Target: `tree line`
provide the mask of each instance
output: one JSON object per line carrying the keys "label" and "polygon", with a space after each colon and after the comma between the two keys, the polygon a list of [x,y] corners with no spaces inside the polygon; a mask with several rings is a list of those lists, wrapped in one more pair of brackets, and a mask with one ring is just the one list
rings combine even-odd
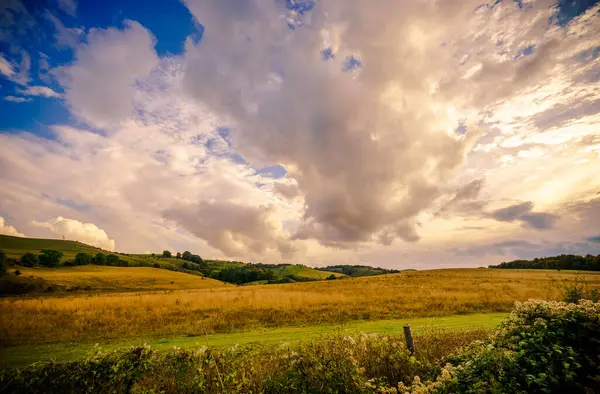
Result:
{"label": "tree line", "polygon": [[595,256],[589,254],[585,256],[566,254],[562,254],[557,256],[538,258],[531,260],[517,260],[506,262],[496,265],[490,265],[489,268],[502,269],[541,269],[564,270],[600,271],[600,255]]}

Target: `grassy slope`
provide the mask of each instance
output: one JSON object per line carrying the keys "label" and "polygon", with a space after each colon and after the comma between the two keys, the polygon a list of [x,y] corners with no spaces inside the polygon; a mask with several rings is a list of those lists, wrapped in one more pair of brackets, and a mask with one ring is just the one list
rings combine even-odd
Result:
{"label": "grassy slope", "polygon": [[[317,338],[326,335],[340,334],[345,335],[353,335],[359,333],[373,333],[391,335],[402,335],[404,324],[410,323],[414,333],[421,333],[433,330],[446,330],[459,331],[491,329],[498,325],[507,315],[506,313],[492,313],[488,314],[457,315],[438,318],[423,318],[358,322],[340,325],[326,325],[299,327],[290,327],[223,334],[213,334],[202,336],[176,336],[160,338],[139,338],[135,340],[111,342],[102,344],[102,351],[109,351],[146,343],[156,349],[166,349],[174,347],[196,348],[206,346],[226,347],[254,343],[266,344],[287,343]],[[85,344],[60,343],[56,344],[29,346],[20,346],[0,349],[0,365],[24,366],[37,361],[44,360],[69,361],[82,358],[96,350],[95,345]]]}
{"label": "grassy slope", "polygon": [[278,269],[275,271],[283,276],[292,275],[299,277],[314,279],[325,279],[333,273],[336,277],[342,277],[346,275],[332,272],[320,271],[309,267],[303,266],[293,265],[289,265]]}
{"label": "grassy slope", "polygon": [[[0,250],[4,251],[8,257],[16,259],[20,258],[26,252],[38,253],[43,249],[52,249],[61,251],[64,255],[62,261],[73,260],[77,253],[83,252],[93,255],[100,252],[107,254],[112,252],[107,251],[75,241],[52,239],[46,239],[28,238],[0,235]],[[181,268],[185,261],[174,257],[168,258],[163,258],[158,255],[153,256],[150,254],[118,254],[120,259],[126,261],[132,266],[143,266],[150,267],[156,263],[163,267],[173,266]],[[324,279],[333,273],[320,271],[304,266],[289,265],[275,270],[281,277],[292,275],[313,279]],[[238,267],[243,265],[242,263],[229,261],[211,260],[206,260],[211,270],[219,270],[231,267]],[[334,273],[337,277],[344,276],[343,274]]]}
{"label": "grassy slope", "polygon": [[146,267],[117,267],[89,265],[85,266],[50,268],[37,267],[33,268],[20,267],[23,276],[31,276],[42,279],[51,284],[56,284],[61,286],[85,288],[89,286],[93,290],[125,291],[130,290],[165,290],[188,289],[204,289],[226,286],[221,282],[216,280],[188,274],[161,269]]}

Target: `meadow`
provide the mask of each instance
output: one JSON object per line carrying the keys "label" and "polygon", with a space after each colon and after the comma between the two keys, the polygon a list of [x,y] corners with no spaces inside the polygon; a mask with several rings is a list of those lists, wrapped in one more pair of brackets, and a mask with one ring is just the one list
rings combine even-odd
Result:
{"label": "meadow", "polygon": [[515,302],[536,299],[556,300],[560,297],[565,283],[572,283],[578,278],[584,278],[590,288],[600,288],[600,274],[586,273],[530,270],[451,269],[450,270],[412,271],[391,275],[278,285],[228,286],[206,289],[127,293],[57,295],[29,298],[9,298],[0,300],[0,345],[4,347],[66,342],[73,343],[92,343],[105,341],[176,336],[198,336],[215,333],[225,333],[262,328],[309,326],[389,319],[442,316],[457,314],[508,312],[513,308]]}

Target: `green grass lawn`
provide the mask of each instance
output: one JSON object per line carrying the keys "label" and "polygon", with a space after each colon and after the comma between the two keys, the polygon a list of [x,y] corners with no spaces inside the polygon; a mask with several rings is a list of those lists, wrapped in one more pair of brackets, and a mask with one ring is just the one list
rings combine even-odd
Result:
{"label": "green grass lawn", "polygon": [[38,361],[70,361],[82,358],[91,354],[100,349],[104,351],[110,351],[125,347],[136,346],[147,344],[156,349],[166,349],[175,347],[196,348],[205,346],[218,347],[227,347],[248,344],[281,344],[313,339],[323,336],[336,334],[349,335],[364,333],[371,333],[391,335],[402,335],[404,325],[409,323],[416,334],[432,331],[444,330],[461,331],[492,329],[509,315],[505,313],[491,313],[485,314],[454,315],[443,317],[353,322],[341,325],[326,325],[255,330],[246,332],[219,334],[212,334],[204,336],[181,336],[161,338],[140,338],[136,340],[112,342],[99,345],[89,344],[64,343],[30,346],[21,346],[5,348],[0,348],[0,365],[6,365],[22,367]]}
{"label": "green grass lawn", "polygon": [[320,271],[309,267],[298,265],[289,265],[277,269],[276,272],[280,273],[282,277],[283,276],[293,275],[299,277],[321,280],[325,279],[333,274],[337,277],[342,277],[346,275],[332,272]]}

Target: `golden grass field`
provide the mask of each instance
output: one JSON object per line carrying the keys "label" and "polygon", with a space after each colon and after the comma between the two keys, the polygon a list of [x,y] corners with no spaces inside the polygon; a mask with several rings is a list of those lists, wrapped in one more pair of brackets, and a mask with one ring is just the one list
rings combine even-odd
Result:
{"label": "golden grass field", "polygon": [[600,288],[600,274],[530,270],[452,269],[448,270],[414,271],[392,275],[330,281],[243,287],[229,286],[198,290],[184,290],[148,293],[76,294],[68,296],[44,296],[33,298],[12,298],[0,300],[0,342],[2,346],[26,345],[59,342],[82,342],[176,335],[202,335],[206,333],[227,332],[263,327],[315,325],[355,321],[458,314],[511,311],[515,302],[534,298],[543,299],[558,299],[565,282],[584,277],[591,288]]}
{"label": "golden grass field", "polygon": [[51,284],[71,288],[75,287],[106,291],[149,290],[203,289],[228,286],[232,286],[216,280],[184,273],[147,267],[119,267],[88,265],[84,266],[49,268],[37,267],[31,268],[19,267],[22,276],[40,278]]}

